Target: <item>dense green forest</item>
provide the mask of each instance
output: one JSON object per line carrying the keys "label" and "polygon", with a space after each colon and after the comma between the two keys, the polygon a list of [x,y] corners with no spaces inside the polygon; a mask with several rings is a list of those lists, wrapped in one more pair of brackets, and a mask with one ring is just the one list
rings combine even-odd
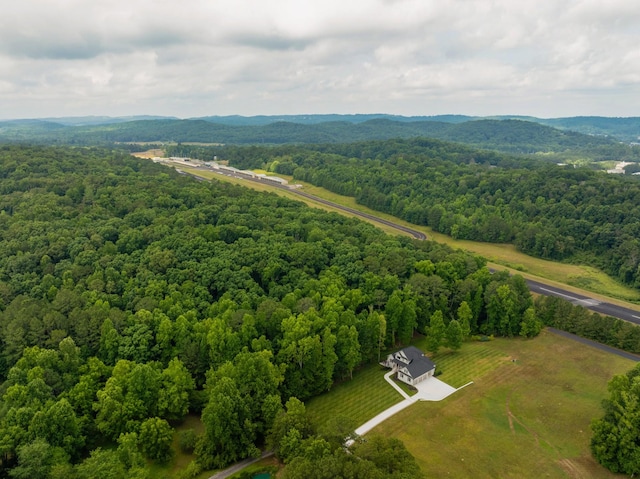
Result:
{"label": "dense green forest", "polygon": [[521,120],[473,120],[457,122],[427,120],[411,121],[390,118],[374,118],[363,121],[327,121],[319,123],[297,123],[289,121],[273,121],[269,123],[260,123],[260,118],[254,120],[254,124],[214,123],[203,119],[185,120],[171,119],[139,120],[96,125],[67,125],[50,121],[0,122],[0,141],[37,141],[49,144],[102,145],[131,142],[191,142],[229,144],[266,144],[341,143],[358,141],[424,137],[456,142],[482,148],[517,154],[535,155],[542,159],[560,161],[640,160],[640,149],[600,136],[587,135]]}
{"label": "dense green forest", "polygon": [[592,422],[592,429],[591,450],[596,460],[605,467],[615,473],[622,473],[634,478],[640,471],[640,462],[638,461],[640,437],[638,422],[640,418],[640,366],[639,364],[625,374],[614,376],[608,385],[609,397],[603,401],[604,415],[600,418]]}
{"label": "dense green forest", "polygon": [[[361,363],[377,361],[386,349],[408,342],[416,332],[430,334],[432,349],[462,334],[535,335],[540,326],[533,313],[532,300],[522,277],[490,273],[480,258],[433,243],[388,236],[366,223],[310,208],[301,203],[220,182],[201,182],[121,152],[88,148],[14,146],[0,146],[0,450],[0,476],[85,478],[102,477],[149,477],[146,461],[168,461],[173,429],[188,412],[201,413],[205,434],[183,440],[199,457],[189,471],[220,466],[256,453],[258,447],[284,448],[293,468],[287,477],[295,477],[295,465],[331,463],[335,468],[355,468],[353,456],[342,456],[330,438],[286,421],[296,402],[327,391],[336,380],[346,380]],[[365,446],[354,453],[363,455],[362,467],[382,470],[371,477],[391,477],[400,465],[381,466]],[[399,444],[383,443],[379,449],[399,450]]]}
{"label": "dense green forest", "polygon": [[640,286],[640,177],[628,175],[607,175],[602,172],[515,158],[507,155],[434,140],[416,139],[367,142],[338,145],[318,145],[275,147],[240,147],[212,148],[181,146],[167,149],[173,151],[191,152],[208,157],[216,154],[241,168],[264,168],[302,180],[340,194],[354,197],[358,203],[460,239],[515,244],[519,250],[531,255],[552,260],[586,263],[597,266],[627,285]]}
{"label": "dense green forest", "polygon": [[610,316],[604,316],[578,305],[575,305],[564,299],[552,296],[538,296],[535,302],[535,309],[537,317],[546,325],[619,349],[636,354],[640,354],[640,328],[635,324]]}

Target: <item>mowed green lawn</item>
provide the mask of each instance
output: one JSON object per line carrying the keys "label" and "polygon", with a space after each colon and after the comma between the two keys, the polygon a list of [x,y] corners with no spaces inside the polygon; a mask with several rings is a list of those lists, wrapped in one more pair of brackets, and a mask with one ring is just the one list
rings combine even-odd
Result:
{"label": "mowed green lawn", "polygon": [[[337,385],[328,393],[310,400],[306,405],[309,414],[316,424],[322,424],[326,418],[338,415],[352,419],[357,427],[386,409],[403,399],[384,379],[384,374],[389,370],[374,363],[355,373],[353,380],[343,382]],[[445,350],[434,356],[438,371],[442,371],[438,378],[455,387],[460,387],[494,369],[509,359],[505,357],[505,353],[489,345],[494,343],[469,342],[464,344],[461,350],[455,353]],[[422,350],[426,350],[424,343],[425,337],[414,344]]]}
{"label": "mowed green lawn", "polygon": [[[523,478],[618,478],[598,465],[591,457],[589,447],[591,419],[602,414],[600,403],[607,395],[607,383],[613,375],[622,373],[634,366],[634,362],[588,347],[545,331],[535,340],[500,339],[487,343],[476,343],[479,349],[487,348],[495,352],[489,362],[493,364],[498,360],[500,364],[492,368],[481,366],[473,384],[463,389],[441,402],[421,402],[406,409],[374,429],[371,433],[400,438],[417,459],[426,477]],[[464,382],[464,349],[458,362],[451,356],[440,377],[447,382],[447,367],[452,381]]]}
{"label": "mowed green lawn", "polygon": [[331,391],[306,402],[307,412],[315,424],[320,425],[328,418],[339,416],[351,419],[357,427],[404,398],[384,380],[384,375],[388,370],[377,364],[371,364],[354,373],[354,379],[332,386]]}

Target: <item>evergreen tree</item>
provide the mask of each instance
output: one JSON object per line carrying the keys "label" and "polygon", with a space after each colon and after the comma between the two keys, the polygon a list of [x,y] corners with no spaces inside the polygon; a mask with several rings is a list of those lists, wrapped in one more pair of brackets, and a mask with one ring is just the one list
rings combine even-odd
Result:
{"label": "evergreen tree", "polygon": [[443,343],[446,333],[446,327],[444,323],[442,311],[438,310],[431,315],[429,326],[426,331],[427,341],[427,350],[435,354],[439,349]]}

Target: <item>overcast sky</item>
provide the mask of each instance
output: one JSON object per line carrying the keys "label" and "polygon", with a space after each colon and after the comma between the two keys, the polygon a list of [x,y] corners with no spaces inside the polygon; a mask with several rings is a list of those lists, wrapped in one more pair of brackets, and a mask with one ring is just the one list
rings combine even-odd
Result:
{"label": "overcast sky", "polygon": [[517,114],[550,117],[583,115],[640,116],[640,4],[635,0],[149,0],[19,0],[3,3],[0,19],[0,119],[56,116],[157,114],[184,117],[233,114],[384,113],[408,115],[463,114],[474,115]]}

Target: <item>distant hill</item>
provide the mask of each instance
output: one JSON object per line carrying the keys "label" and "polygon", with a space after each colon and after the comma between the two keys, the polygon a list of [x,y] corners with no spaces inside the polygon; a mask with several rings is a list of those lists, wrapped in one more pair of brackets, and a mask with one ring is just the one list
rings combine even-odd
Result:
{"label": "distant hill", "polygon": [[137,115],[135,116],[118,117],[98,116],[85,116],[73,117],[51,118],[45,118],[44,120],[58,123],[63,125],[72,126],[103,125],[128,122],[132,121],[147,120],[178,119],[175,117],[158,116],[148,115]]}
{"label": "distant hill", "polygon": [[[350,143],[360,141],[425,137],[466,144],[481,148],[519,154],[552,153],[564,156],[557,160],[571,159],[620,160],[637,156],[637,152],[630,152],[630,147],[604,135],[584,134],[520,119],[464,119],[469,117],[455,116],[398,118],[387,115],[311,115],[302,123],[287,121],[269,121],[278,117],[225,117],[228,123],[213,122],[209,119],[138,119],[131,121],[93,117],[63,119],[64,123],[47,120],[20,120],[0,122],[0,141],[88,145],[118,143],[160,143],[257,144],[271,145],[290,144]],[[601,129],[613,126],[615,122],[602,122]],[[624,131],[631,131],[630,122],[626,122]],[[246,121],[255,122],[251,125],[238,124]],[[300,117],[291,116],[285,118],[296,119]]]}
{"label": "distant hill", "polygon": [[585,134],[609,136],[627,142],[640,142],[640,117],[617,118],[589,116],[591,117],[579,117],[539,120],[540,123],[559,128],[580,132]]}
{"label": "distant hill", "polygon": [[[640,143],[640,117],[617,118],[611,117],[588,116],[546,119],[529,116],[508,115],[484,117],[457,115],[410,116],[380,114],[319,114],[242,116],[238,115],[218,116],[208,116],[188,119],[188,121],[202,121],[224,126],[266,126],[281,123],[289,123],[309,126],[333,123],[361,124],[376,120],[386,120],[398,123],[410,123],[415,125],[401,132],[402,138],[414,129],[416,123],[431,123],[465,124],[472,121],[491,120],[517,120],[540,124],[562,130],[572,131],[593,136],[602,136],[629,143]],[[49,122],[67,126],[102,126],[139,121],[166,120],[182,121],[175,117],[144,115],[122,117],[88,116],[32,119],[24,120],[9,120],[0,122],[0,125],[21,125],[23,130],[25,125],[35,125],[41,122]],[[375,138],[387,138],[377,134]]]}
{"label": "distant hill", "polygon": [[55,123],[60,125],[69,126],[105,125],[116,123],[120,123],[141,120],[178,119],[175,117],[145,115],[137,115],[135,116],[116,117],[102,116],[87,116],[65,117],[55,117],[31,119],[17,119],[0,121],[0,124],[35,124],[43,122]]}
{"label": "distant hill", "polygon": [[438,122],[457,123],[468,121],[475,118],[470,116],[458,115],[414,116],[408,117],[399,115],[379,114],[310,114],[308,115],[290,115],[264,116],[253,116],[249,117],[236,115],[230,116],[212,116],[193,118],[195,120],[203,120],[226,125],[241,126],[247,126],[266,125],[279,122],[285,122],[312,125],[321,123],[332,122],[362,123],[370,120],[383,119],[401,122],[434,121]]}
{"label": "distant hill", "polygon": [[529,116],[508,115],[483,117],[460,115],[408,116],[381,114],[358,114],[348,115],[326,114],[324,115],[290,115],[268,116],[210,116],[198,118],[193,118],[221,124],[236,126],[249,126],[266,125],[278,122],[287,122],[311,125],[329,122],[338,122],[361,123],[376,119],[384,119],[399,122],[425,122],[466,123],[473,120],[521,120],[540,124],[564,130],[568,130],[589,135],[604,136],[626,142],[640,142],[640,117],[632,117],[624,118],[589,116],[545,119]]}

